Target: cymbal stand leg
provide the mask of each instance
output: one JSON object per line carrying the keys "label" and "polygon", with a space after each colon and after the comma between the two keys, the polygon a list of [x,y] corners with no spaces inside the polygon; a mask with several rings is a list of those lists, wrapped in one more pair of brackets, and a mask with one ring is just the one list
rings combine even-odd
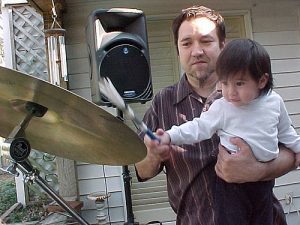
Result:
{"label": "cymbal stand leg", "polygon": [[89,223],[82,218],[74,209],[67,204],[65,200],[58,195],[45,181],[42,177],[39,176],[39,171],[35,169],[34,170],[28,161],[23,161],[18,163],[17,164],[17,168],[22,171],[25,175],[25,181],[28,182],[35,182],[54,200],[67,212],[81,224],[84,225],[89,225]]}

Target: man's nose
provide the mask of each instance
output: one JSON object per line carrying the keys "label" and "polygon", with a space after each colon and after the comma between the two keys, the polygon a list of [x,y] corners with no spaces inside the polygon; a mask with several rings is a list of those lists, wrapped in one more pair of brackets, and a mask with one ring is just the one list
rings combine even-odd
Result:
{"label": "man's nose", "polygon": [[203,54],[204,53],[203,48],[203,46],[199,45],[201,44],[196,43],[194,45],[193,43],[192,52],[192,56],[198,57],[199,56]]}

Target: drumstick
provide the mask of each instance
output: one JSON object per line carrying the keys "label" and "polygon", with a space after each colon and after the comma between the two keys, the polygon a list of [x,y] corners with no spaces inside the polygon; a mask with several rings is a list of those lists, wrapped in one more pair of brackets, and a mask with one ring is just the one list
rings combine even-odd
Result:
{"label": "drumstick", "polygon": [[159,142],[159,138],[154,135],[152,131],[148,128],[144,122],[138,118],[137,117],[132,109],[129,105],[125,103],[124,99],[121,97],[109,78],[107,77],[100,77],[99,85],[100,89],[100,92],[114,105],[132,120],[135,125],[143,132],[149,136],[152,140],[158,140]]}

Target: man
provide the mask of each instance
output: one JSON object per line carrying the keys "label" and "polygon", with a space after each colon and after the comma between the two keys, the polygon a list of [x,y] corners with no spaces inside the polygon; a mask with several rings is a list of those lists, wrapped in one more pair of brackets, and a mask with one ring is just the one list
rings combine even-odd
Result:
{"label": "man", "polygon": [[[270,180],[287,172],[294,168],[294,154],[283,148],[278,158],[270,163],[260,163],[256,161],[247,144],[237,137],[231,141],[240,148],[240,153],[231,156],[220,144],[216,135],[210,139],[193,145],[185,145],[177,147],[160,146],[158,142],[152,141],[146,137],[144,142],[147,146],[147,155],[145,159],[135,164],[138,180],[144,181],[155,176],[165,167],[166,171],[168,193],[170,204],[177,215],[177,224],[181,225],[219,225],[216,221],[214,194],[217,175],[226,181],[239,183],[263,180]],[[185,72],[177,83],[160,91],[154,98],[151,106],[145,115],[144,122],[153,130],[160,128],[165,130],[170,129],[172,125],[179,125],[200,115],[202,110],[206,110],[214,99],[221,97],[220,93],[216,91],[217,79],[215,68],[216,61],[225,44],[225,27],[222,15],[208,8],[201,6],[194,6],[184,10],[175,19],[172,26],[174,38],[182,68]],[[274,224],[281,225],[286,224],[281,206],[274,197]],[[163,130],[157,130],[158,135]]]}

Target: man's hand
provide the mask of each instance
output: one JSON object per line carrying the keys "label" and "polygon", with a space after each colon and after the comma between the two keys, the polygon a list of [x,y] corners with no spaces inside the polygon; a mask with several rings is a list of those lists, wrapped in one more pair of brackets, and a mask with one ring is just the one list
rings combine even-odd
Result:
{"label": "man's hand", "polygon": [[161,141],[161,142],[156,141],[158,140],[152,140],[146,135],[145,134],[144,141],[144,142],[147,148],[147,155],[154,159],[159,160],[159,162],[162,162],[170,158],[170,150],[171,148],[169,144],[170,143],[170,139],[168,134],[162,129],[158,129],[155,134]]}
{"label": "man's hand", "polygon": [[[160,144],[160,142],[159,141],[150,139],[147,135],[145,135],[144,140],[144,142],[147,148],[147,154],[145,158],[141,161],[135,164],[135,167],[140,178],[144,180],[151,178],[157,175],[159,172],[161,168],[161,163],[164,161],[168,160],[170,157],[171,146],[166,144]],[[159,137],[165,133],[163,129],[158,129],[155,134]]]}
{"label": "man's hand", "polygon": [[233,144],[237,145],[240,151],[235,154],[230,154],[223,146],[219,145],[219,151],[218,160],[215,169],[218,176],[227,182],[232,183],[237,183],[252,182],[268,180],[274,179],[285,174],[291,170],[295,169],[295,154],[283,146],[280,146],[279,156],[275,159],[271,161],[267,162],[261,162],[257,161],[252,152],[250,146],[246,142],[239,138],[232,138],[231,141]]}
{"label": "man's hand", "polygon": [[296,158],[295,167],[298,168],[296,167],[300,166],[300,153],[298,153],[296,154]]}
{"label": "man's hand", "polygon": [[238,152],[234,154],[230,154],[224,147],[220,145],[219,148],[218,160],[215,169],[218,176],[227,182],[232,183],[241,183],[248,182],[257,181],[262,179],[262,174],[257,174],[257,167],[261,166],[262,163],[258,162],[254,156],[249,145],[246,142],[239,138],[231,138],[231,142],[239,148]]}

